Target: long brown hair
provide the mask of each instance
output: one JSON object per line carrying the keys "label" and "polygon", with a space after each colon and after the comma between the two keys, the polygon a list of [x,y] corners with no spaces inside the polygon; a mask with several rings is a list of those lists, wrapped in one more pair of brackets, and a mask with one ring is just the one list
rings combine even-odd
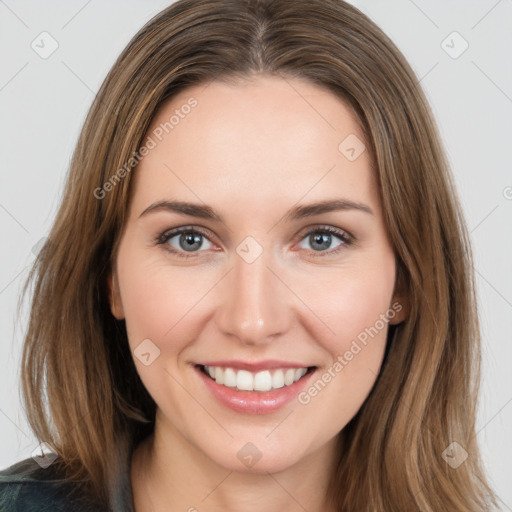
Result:
{"label": "long brown hair", "polygon": [[[126,218],[131,181],[140,149],[152,119],[163,102],[188,86],[216,80],[233,82],[258,75],[305,79],[337,95],[355,112],[364,132],[378,180],[386,222],[395,252],[399,279],[408,294],[409,312],[407,320],[390,330],[385,359],[374,388],[358,412],[340,434],[338,463],[327,496],[339,511],[483,511],[497,502],[483,475],[475,432],[475,415],[479,383],[480,343],[469,239],[442,145],[429,106],[413,71],[391,40],[363,13],[341,0],[179,0],[154,17],[133,37],[108,74],[92,104],[75,149],[61,206],[48,238],[35,263],[23,293],[34,283],[29,326],[22,355],[22,391],[29,422],[37,438],[53,447],[69,481],[81,482],[99,501],[107,504],[115,472],[128,460],[119,458],[123,447],[134,447],[153,430],[156,405],[140,380],[130,353],[124,322],[115,320],[110,311],[106,280]],[[454,442],[469,454],[456,469],[447,463],[442,453]]]}

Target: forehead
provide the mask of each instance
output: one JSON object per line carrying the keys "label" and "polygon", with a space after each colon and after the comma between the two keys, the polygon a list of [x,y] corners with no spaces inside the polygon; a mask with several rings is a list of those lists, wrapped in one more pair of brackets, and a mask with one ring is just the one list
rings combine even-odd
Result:
{"label": "forehead", "polygon": [[212,203],[228,200],[230,205],[236,203],[235,196],[243,203],[257,207],[274,201],[295,203],[306,194],[308,200],[325,199],[326,195],[335,197],[352,195],[354,200],[378,201],[369,154],[366,150],[355,160],[350,160],[344,152],[346,139],[362,146],[363,134],[355,116],[338,96],[306,80],[264,76],[229,84],[217,81],[187,88],[163,104],[153,119],[145,140],[151,139],[153,147],[138,165],[135,175],[135,194],[142,202],[155,201],[157,195],[168,195],[185,200],[202,200]]}

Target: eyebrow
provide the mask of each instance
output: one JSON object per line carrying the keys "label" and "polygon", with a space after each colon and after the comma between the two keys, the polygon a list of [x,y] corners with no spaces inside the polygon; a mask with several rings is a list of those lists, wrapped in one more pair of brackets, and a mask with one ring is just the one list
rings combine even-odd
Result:
{"label": "eyebrow", "polygon": [[[362,203],[344,199],[334,199],[303,205],[299,205],[290,209],[282,218],[287,222],[289,222],[329,212],[353,210],[360,211],[372,215],[374,214],[370,207]],[[160,200],[147,207],[139,216],[139,218],[154,212],[167,211],[184,215],[211,220],[224,223],[224,218],[208,205],[177,201]]]}

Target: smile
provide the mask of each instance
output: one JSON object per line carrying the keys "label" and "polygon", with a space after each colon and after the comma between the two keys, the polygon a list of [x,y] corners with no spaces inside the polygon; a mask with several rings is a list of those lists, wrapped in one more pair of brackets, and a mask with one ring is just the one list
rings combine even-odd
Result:
{"label": "smile", "polygon": [[[268,362],[255,364],[239,362],[236,366],[246,366],[235,370],[232,361],[230,366],[219,361],[216,365],[195,364],[194,369],[210,396],[219,404],[238,413],[257,415],[269,414],[282,408],[293,401],[302,390],[306,387],[318,368],[315,366],[307,367],[295,364],[291,367],[283,367],[288,363]],[[246,369],[250,367],[253,371]]]}
{"label": "smile", "polygon": [[252,372],[243,369],[237,370],[233,368],[227,367],[200,365],[201,370],[219,385],[243,391],[252,391],[265,392],[282,388],[286,386],[290,386],[299,380],[316,367],[288,368],[278,368],[256,372]]}

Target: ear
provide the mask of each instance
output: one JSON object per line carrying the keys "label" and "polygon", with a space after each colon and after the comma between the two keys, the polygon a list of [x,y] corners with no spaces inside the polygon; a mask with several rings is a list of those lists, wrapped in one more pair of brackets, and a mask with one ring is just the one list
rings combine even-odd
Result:
{"label": "ear", "polygon": [[397,273],[394,292],[391,302],[390,307],[395,313],[393,317],[390,317],[389,323],[393,325],[398,324],[406,320],[409,316],[410,306],[406,283],[404,278],[402,269],[397,269]]}
{"label": "ear", "polygon": [[109,300],[111,311],[113,315],[116,319],[120,320],[124,319],[124,310],[122,304],[120,292],[118,284],[117,274],[116,270],[111,270],[107,278],[108,287],[109,291]]}

